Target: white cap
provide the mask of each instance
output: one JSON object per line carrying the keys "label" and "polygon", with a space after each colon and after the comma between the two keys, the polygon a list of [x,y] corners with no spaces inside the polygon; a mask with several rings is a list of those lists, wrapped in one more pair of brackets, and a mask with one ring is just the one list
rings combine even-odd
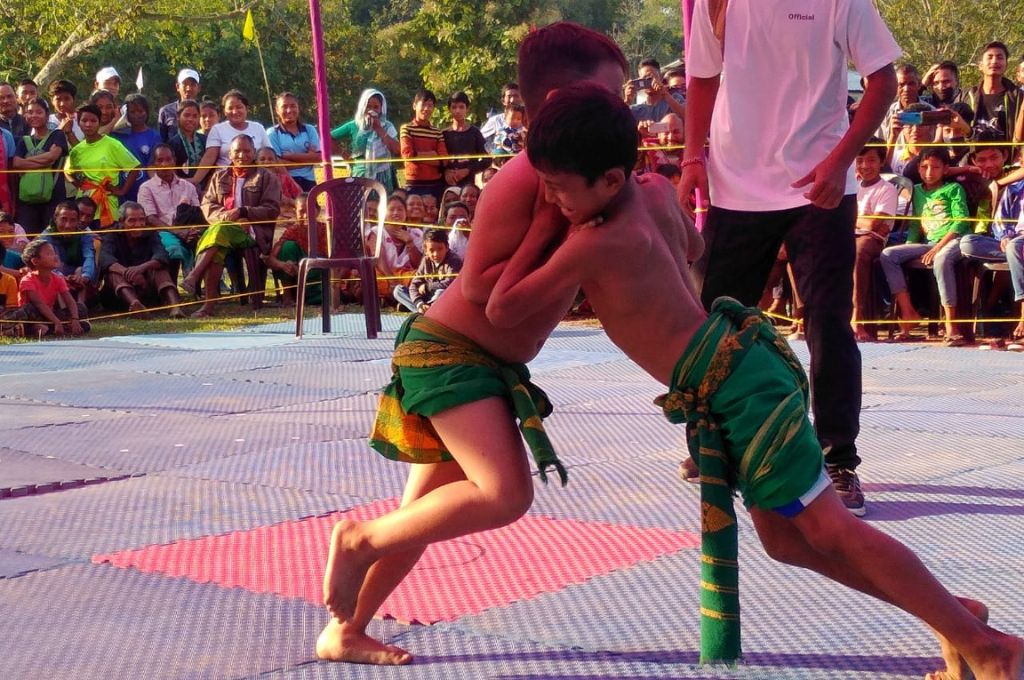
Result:
{"label": "white cap", "polygon": [[116,68],[108,66],[100,69],[96,74],[95,79],[97,84],[102,85],[103,82],[109,79],[114,78],[121,79],[119,74]]}
{"label": "white cap", "polygon": [[196,81],[197,85],[200,81],[200,77],[197,71],[193,69],[186,68],[180,70],[177,75],[177,83],[182,84],[185,80],[190,78]]}

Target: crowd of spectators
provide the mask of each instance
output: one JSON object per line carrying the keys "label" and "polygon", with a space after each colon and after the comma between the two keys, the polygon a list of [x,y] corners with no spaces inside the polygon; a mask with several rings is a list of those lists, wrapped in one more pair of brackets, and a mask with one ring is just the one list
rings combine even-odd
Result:
{"label": "crowd of spectators", "polygon": [[[256,307],[262,303],[268,273],[272,274],[286,304],[293,302],[298,260],[310,253],[304,200],[316,181],[322,146],[317,128],[303,121],[300,99],[288,91],[274,98],[275,123],[268,127],[249,119],[250,102],[242,91],[232,88],[217,101],[203,98],[200,73],[187,67],[177,74],[175,99],[153,112],[148,98],[138,93],[121,97],[121,77],[113,67],[99,70],[90,94],[79,103],[79,87],[65,79],[49,82],[44,99],[34,81],[0,85],[0,187],[0,247],[5,250],[0,288],[9,316],[28,299],[12,292],[32,269],[23,250],[36,237],[51,243],[73,299],[87,310],[143,312],[155,304],[176,318],[183,315],[177,287],[202,303],[192,316],[212,315],[227,271],[231,290]],[[875,139],[857,158],[859,191],[853,323],[858,341],[873,340],[887,301],[902,324],[897,340],[908,339],[921,315],[945,315],[945,344],[964,345],[964,279],[980,272],[978,263],[996,263],[992,285],[982,301],[985,312],[1008,312],[1010,300],[1024,301],[1024,225],[1020,224],[1024,180],[1015,143],[1024,142],[1024,65],[1017,71],[1018,83],[1008,80],[1009,48],[995,41],[983,48],[977,64],[981,81],[962,88],[960,68],[949,60],[930,66],[923,76],[912,63],[897,66],[898,95]],[[440,103],[429,89],[415,92],[408,122],[392,122],[386,94],[370,87],[361,93],[352,119],[331,130],[329,143],[354,176],[376,179],[388,190],[387,205],[367,202],[368,218],[383,210],[387,219],[378,266],[378,292],[384,303],[420,311],[441,293],[462,264],[479,193],[503,162],[526,147],[528,124],[517,84],[508,82],[500,93],[500,107],[478,127],[467,120],[471,103],[466,93],[457,90]],[[686,102],[685,71],[646,59],[622,92],[636,119],[642,151],[635,171],[659,173],[678,183]],[[778,312],[789,298],[791,315],[800,318],[799,297],[782,251],[762,304]],[[142,241],[132,246],[132,262],[112,262],[104,244],[126,251],[126,245],[108,237],[144,232],[152,266],[141,264]],[[335,272],[334,299],[339,303],[359,301],[361,291],[349,272]],[[931,272],[940,305],[937,310],[925,309],[930,296],[919,293],[921,270]],[[1024,338],[1024,314],[1018,324],[996,345],[1018,347]],[[307,288],[309,302],[320,299],[320,285]],[[374,249],[374,233],[366,232],[366,248]]]}
{"label": "crowd of spectators", "polygon": [[[299,97],[287,91],[274,98],[275,124],[266,126],[249,118],[250,102],[242,90],[230,89],[217,102],[203,97],[200,72],[186,67],[176,75],[176,98],[157,107],[139,92],[122,97],[120,74],[111,66],[99,70],[86,97],[75,83],[59,78],[44,89],[28,78],[15,85],[0,82],[0,301],[4,333],[58,334],[86,332],[88,313],[143,314],[156,307],[175,319],[185,316],[179,292],[196,300],[192,317],[211,316],[226,286],[252,307],[262,305],[268,274],[272,274],[284,303],[293,303],[298,261],[310,253],[305,201],[321,161],[321,141],[316,127],[303,121]],[[361,93],[353,119],[331,131],[332,151],[344,158],[352,175],[379,180],[388,192],[387,206],[367,201],[367,225],[384,209],[388,218],[378,269],[380,293],[385,303],[420,311],[435,300],[459,271],[480,191],[504,159],[524,149],[526,127],[517,85],[509,82],[502,91],[502,107],[480,128],[467,121],[471,101],[464,92],[455,92],[447,99],[447,116],[435,116],[436,96],[426,89],[415,93],[412,120],[397,126],[389,120],[386,94],[373,88]],[[336,272],[334,296],[339,303],[360,300],[358,283]],[[311,301],[323,295],[320,285],[306,288]],[[368,228],[365,247],[372,252],[375,234]],[[431,120],[444,117],[452,122],[442,130]]]}
{"label": "crowd of spectators", "polygon": [[[894,341],[916,340],[914,333],[923,317],[943,319],[942,343],[950,347],[972,343],[972,319],[980,316],[1017,317],[1017,323],[984,326],[992,341],[980,344],[980,348],[1024,350],[1024,224],[1020,220],[1024,181],[1020,152],[1024,137],[1024,63],[1016,69],[1016,83],[1007,77],[1011,54],[1006,44],[996,41],[982,47],[976,66],[980,81],[961,85],[961,67],[949,60],[931,65],[924,73],[909,62],[896,66],[897,96],[876,135],[857,157],[856,170],[859,178],[856,264],[854,275],[854,328],[858,341],[876,340],[879,323],[893,317],[900,322]],[[792,296],[792,311],[798,315],[799,290],[783,279]],[[851,117],[858,104],[850,100]],[[779,307],[777,290],[774,310]]]}

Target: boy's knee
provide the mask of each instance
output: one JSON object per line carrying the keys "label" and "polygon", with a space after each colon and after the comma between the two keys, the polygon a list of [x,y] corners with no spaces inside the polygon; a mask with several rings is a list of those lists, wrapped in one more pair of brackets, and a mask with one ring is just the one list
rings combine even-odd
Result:
{"label": "boy's knee", "polygon": [[502,525],[510,524],[525,515],[532,505],[534,498],[534,490],[531,478],[527,478],[526,483],[514,487],[510,485],[499,490],[494,500],[501,506],[500,517]]}

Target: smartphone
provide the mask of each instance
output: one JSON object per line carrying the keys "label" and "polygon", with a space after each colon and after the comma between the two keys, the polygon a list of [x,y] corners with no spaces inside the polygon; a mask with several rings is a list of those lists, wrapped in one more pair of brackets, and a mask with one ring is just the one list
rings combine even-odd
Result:
{"label": "smartphone", "polygon": [[661,122],[652,122],[648,127],[648,133],[653,135],[655,134],[666,133],[670,131],[670,124]]}
{"label": "smartphone", "polygon": [[953,111],[941,109],[930,111],[901,111],[897,113],[897,121],[903,125],[949,125],[952,120]]}
{"label": "smartphone", "polygon": [[653,78],[648,77],[646,78],[640,78],[634,79],[630,81],[634,86],[635,88],[640,89],[646,90],[651,88],[653,84]]}

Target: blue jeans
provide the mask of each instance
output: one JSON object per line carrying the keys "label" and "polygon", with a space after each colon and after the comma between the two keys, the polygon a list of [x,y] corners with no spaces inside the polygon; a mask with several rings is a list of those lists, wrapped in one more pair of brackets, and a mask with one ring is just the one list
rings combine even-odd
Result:
{"label": "blue jeans", "polygon": [[1013,238],[1009,243],[1005,251],[1000,250],[1000,240],[993,237],[976,234],[964,236],[962,248],[965,257],[994,262],[1005,262],[1009,264],[1015,302],[1024,300],[1024,235]]}
{"label": "blue jeans", "polygon": [[[411,312],[419,312],[417,306],[413,303],[410,291],[408,286],[399,285],[395,287],[394,294],[395,300]],[[444,291],[444,289],[435,291],[429,298],[424,300],[427,304],[433,304],[440,296]]]}
{"label": "blue jeans", "polygon": [[[891,292],[893,296],[905,291],[907,286],[903,268],[904,264],[918,259],[934,247],[933,244],[905,244],[885,248],[882,252],[879,260]],[[935,257],[932,267],[938,286],[941,304],[952,307],[957,305],[957,292],[955,272],[955,265],[964,258],[960,247],[960,239],[953,239]]]}

